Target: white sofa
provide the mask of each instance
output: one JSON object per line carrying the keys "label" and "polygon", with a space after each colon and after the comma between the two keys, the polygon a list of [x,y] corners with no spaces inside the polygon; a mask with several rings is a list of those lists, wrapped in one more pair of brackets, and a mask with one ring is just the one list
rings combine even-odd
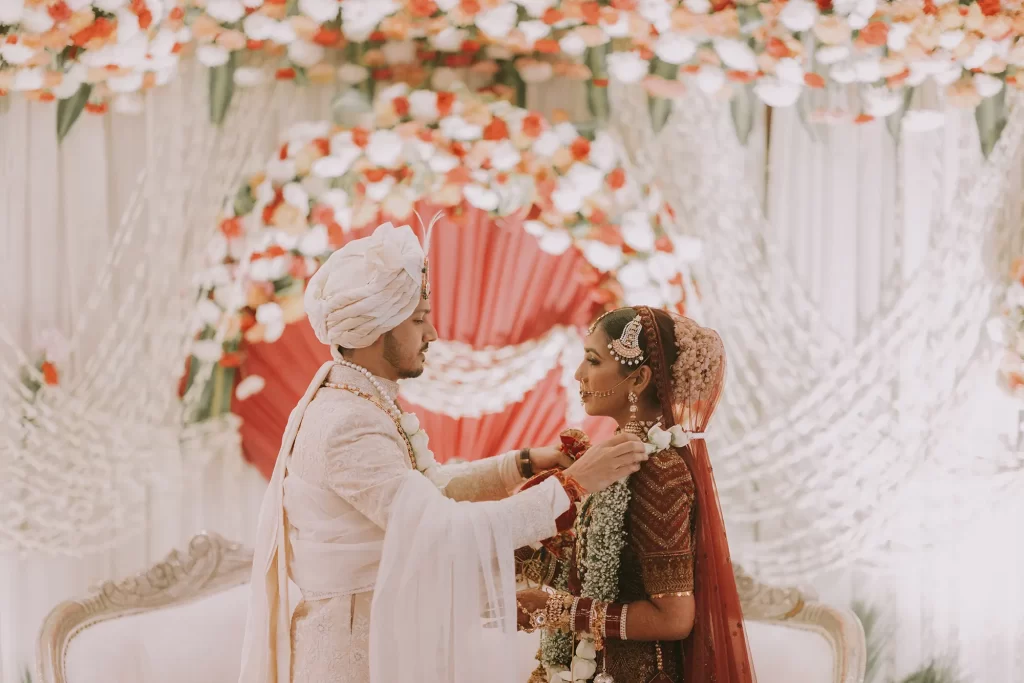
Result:
{"label": "white sofa", "polygon": [[[234,683],[237,679],[245,616],[252,551],[213,534],[200,534],[192,539],[187,550],[175,552],[143,574],[116,582],[106,582],[95,595],[58,605],[46,619],[41,631],[37,664],[37,680],[43,683]],[[805,600],[797,590],[764,587],[738,569],[737,575],[758,683],[863,683],[865,663],[865,645],[862,627],[852,612]],[[536,642],[523,633],[523,656],[530,659],[536,651]]]}

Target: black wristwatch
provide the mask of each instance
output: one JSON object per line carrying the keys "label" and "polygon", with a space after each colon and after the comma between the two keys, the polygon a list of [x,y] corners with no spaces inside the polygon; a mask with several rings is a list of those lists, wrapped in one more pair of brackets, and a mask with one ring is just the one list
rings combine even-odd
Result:
{"label": "black wristwatch", "polygon": [[519,452],[519,466],[520,474],[525,478],[531,478],[534,474],[533,466],[530,458],[530,448],[522,448]]}

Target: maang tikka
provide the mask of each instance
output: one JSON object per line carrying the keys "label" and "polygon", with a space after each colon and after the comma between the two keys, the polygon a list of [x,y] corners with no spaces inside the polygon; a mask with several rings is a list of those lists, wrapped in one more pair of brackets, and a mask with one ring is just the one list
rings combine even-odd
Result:
{"label": "maang tikka", "polygon": [[625,327],[619,338],[609,343],[608,347],[613,358],[624,365],[631,366],[640,365],[643,361],[643,353],[639,344],[639,340],[642,329],[641,317],[637,314]]}

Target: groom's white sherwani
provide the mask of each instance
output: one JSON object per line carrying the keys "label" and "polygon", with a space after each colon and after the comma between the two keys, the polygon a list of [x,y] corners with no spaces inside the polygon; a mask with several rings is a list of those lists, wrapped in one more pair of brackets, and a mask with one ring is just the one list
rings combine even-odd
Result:
{"label": "groom's white sherwani", "polygon": [[[291,624],[291,680],[304,683],[367,683],[369,679],[368,652],[371,603],[392,501],[411,468],[406,446],[393,420],[376,405],[345,390],[324,387],[318,390],[302,416],[284,478],[283,495],[288,575],[301,590],[302,600],[294,611]],[[521,482],[515,452],[464,465],[434,466],[424,474],[436,482],[448,480],[442,491],[450,498],[467,502],[505,499]],[[556,517],[568,508],[569,500],[559,485],[528,490],[505,501],[516,548],[554,535]],[[364,375],[343,366],[333,366],[326,380],[333,384],[348,384],[372,396],[377,392]],[[378,379],[393,400],[397,397],[398,385]]]}

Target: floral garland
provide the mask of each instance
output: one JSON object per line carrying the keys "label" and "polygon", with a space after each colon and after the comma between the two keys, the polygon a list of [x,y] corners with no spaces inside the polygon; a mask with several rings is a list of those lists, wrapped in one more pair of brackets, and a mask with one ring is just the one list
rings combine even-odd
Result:
{"label": "floral garland", "polygon": [[[581,596],[603,602],[613,602],[618,598],[621,558],[626,539],[625,520],[631,494],[627,477],[590,497],[584,502],[575,526],[577,545],[576,557],[580,557]],[[542,638],[541,661],[551,681],[560,680],[572,683],[591,680],[597,669],[593,639],[584,636],[573,654],[572,634],[557,631],[552,633],[546,631]],[[691,439],[679,424],[665,431],[656,423],[648,431],[644,450],[650,455],[672,448],[685,447]],[[553,587],[564,591],[566,569],[560,571]]]}
{"label": "floral garland", "polygon": [[263,172],[249,178],[225,209],[210,254],[213,265],[200,275],[197,339],[192,353],[202,362],[237,367],[242,342],[276,341],[288,324],[303,319],[302,293],[307,280],[354,228],[381,218],[409,222],[415,203],[425,200],[442,207],[456,222],[467,206],[498,216],[525,215],[524,229],[536,238],[541,249],[556,254],[576,245],[594,268],[591,275],[605,286],[610,306],[622,299],[680,305],[685,300],[682,261],[697,255],[685,242],[679,251],[662,226],[671,217],[656,188],[640,188],[631,183],[619,161],[617,147],[606,134],[587,141],[569,122],[552,125],[538,114],[463,90],[444,92],[412,90],[401,84],[380,91],[365,127],[343,128],[324,122],[297,125],[286,131],[280,147]]}

